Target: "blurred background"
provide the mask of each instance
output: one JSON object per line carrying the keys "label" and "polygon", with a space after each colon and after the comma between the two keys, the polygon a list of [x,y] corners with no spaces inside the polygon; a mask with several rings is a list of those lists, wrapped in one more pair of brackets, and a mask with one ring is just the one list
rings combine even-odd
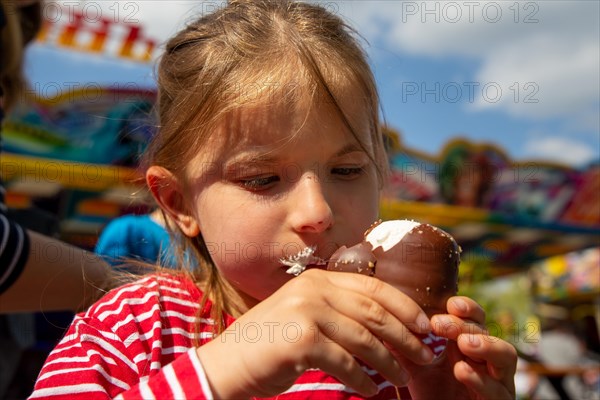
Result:
{"label": "blurred background", "polygon": [[[517,388],[519,399],[600,399],[600,3],[595,1],[356,1],[323,1],[315,2],[341,16],[360,33],[379,86],[392,176],[381,204],[382,219],[408,218],[434,224],[450,232],[463,248],[459,287],[461,293],[474,297],[487,309],[489,333],[514,343],[520,354]],[[157,127],[152,112],[156,95],[153,70],[165,40],[192,19],[223,6],[224,2],[178,1],[45,1],[43,9],[44,27],[27,51],[25,69],[30,85],[24,103],[5,119],[0,173],[7,186],[7,204],[25,225],[92,251],[106,224],[122,215],[148,213],[151,209],[136,170],[138,157]],[[72,316],[64,313],[49,313],[1,323],[18,338],[19,357],[11,370],[0,371],[6,384],[0,397],[19,398],[27,395],[45,356],[68,325]],[[52,257],[52,249],[39,249],[38,256]],[[240,89],[240,96],[252,96],[251,89]]]}

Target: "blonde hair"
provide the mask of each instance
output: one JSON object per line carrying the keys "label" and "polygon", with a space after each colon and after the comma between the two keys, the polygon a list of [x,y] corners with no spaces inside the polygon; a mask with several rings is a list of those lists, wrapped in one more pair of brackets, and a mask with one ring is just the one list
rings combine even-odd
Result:
{"label": "blonde hair", "polygon": [[[217,125],[226,119],[227,115],[248,105],[267,100],[270,96],[243,96],[239,89],[240,85],[252,86],[265,94],[269,88],[259,83],[302,79],[302,88],[277,85],[275,102],[285,98],[292,103],[307,98],[312,101],[325,101],[337,111],[345,124],[376,165],[381,182],[386,178],[387,164],[379,121],[379,101],[374,79],[364,53],[355,36],[355,32],[338,17],[316,5],[283,0],[238,0],[229,2],[227,6],[190,24],[168,41],[158,68],[158,108],[159,130],[147,149],[145,164],[163,166],[185,185],[185,166],[207,142]],[[195,256],[200,264],[193,276],[205,292],[203,303],[209,296],[213,302],[213,317],[218,324],[217,331],[224,329],[220,317],[225,309],[225,299],[228,288],[213,264],[206,245],[200,236],[184,240],[188,246]],[[353,127],[350,115],[341,108],[343,89],[350,89],[360,97],[369,116],[370,124],[371,149],[367,149]]]}
{"label": "blonde hair", "polygon": [[2,61],[0,65],[0,83],[4,96],[4,107],[8,110],[17,103],[25,85],[25,81],[22,74],[22,70],[23,54],[25,46],[35,37],[40,28],[42,19],[41,12],[41,4],[36,2],[25,6],[18,6],[16,1],[12,0],[0,0],[0,4],[4,11],[4,15],[6,20],[6,26],[2,29],[0,37],[2,53]]}

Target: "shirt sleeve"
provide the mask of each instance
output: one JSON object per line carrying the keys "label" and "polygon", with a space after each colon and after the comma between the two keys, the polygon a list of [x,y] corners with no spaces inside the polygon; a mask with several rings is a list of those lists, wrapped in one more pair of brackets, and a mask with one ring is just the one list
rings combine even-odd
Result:
{"label": "shirt sleeve", "polygon": [[213,397],[201,364],[194,348],[192,348],[150,375],[143,375],[147,365],[144,357],[131,355],[126,345],[127,341],[105,327],[96,319],[88,320],[78,315],[64,338],[49,356],[39,375],[30,399],[113,399],[160,399],[165,398],[212,399]]}
{"label": "shirt sleeve", "polygon": [[[0,295],[10,287],[17,279],[25,267],[29,255],[30,245],[30,241],[29,237],[24,229],[6,216],[7,208],[5,204],[5,188],[0,177]],[[0,124],[3,122],[4,112],[0,106]],[[2,151],[1,133],[0,135],[0,154]],[[0,87],[0,99],[2,96],[2,90]]]}
{"label": "shirt sleeve", "polygon": [[[5,208],[3,202],[0,205],[0,295],[10,287],[18,278],[24,269],[29,255],[30,241],[29,237],[23,228],[6,217],[3,211]],[[0,185],[0,190],[4,189]]]}

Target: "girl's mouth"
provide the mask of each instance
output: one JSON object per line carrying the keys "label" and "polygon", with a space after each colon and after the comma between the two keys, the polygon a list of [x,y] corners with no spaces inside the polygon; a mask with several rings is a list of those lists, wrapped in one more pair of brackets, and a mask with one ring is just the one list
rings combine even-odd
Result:
{"label": "girl's mouth", "polygon": [[307,247],[296,254],[285,257],[280,259],[280,261],[283,265],[288,267],[286,273],[296,276],[300,274],[310,266],[326,265],[327,261],[323,259],[314,255],[316,250],[316,246]]}

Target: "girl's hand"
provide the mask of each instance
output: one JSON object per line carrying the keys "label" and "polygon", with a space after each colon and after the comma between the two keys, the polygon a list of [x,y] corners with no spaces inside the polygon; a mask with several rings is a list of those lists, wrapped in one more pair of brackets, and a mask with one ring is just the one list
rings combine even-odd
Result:
{"label": "girl's hand", "polygon": [[407,296],[382,281],[358,274],[309,270],[287,283],[272,295],[247,312],[218,337],[196,349],[216,398],[239,398],[253,396],[265,397],[281,393],[291,386],[298,377],[310,368],[319,368],[365,396],[375,395],[377,387],[361,367],[354,356],[363,361],[391,382],[400,386],[405,386],[409,377],[386,346],[401,354],[413,365],[424,365],[431,362],[434,354],[408,330],[425,334],[431,330],[430,322],[420,307]]}
{"label": "girl's hand", "polygon": [[438,399],[442,393],[444,398],[461,399],[515,399],[514,375],[516,371],[517,355],[513,346],[503,340],[488,335],[484,326],[485,313],[481,307],[469,297],[456,296],[449,299],[447,303],[448,314],[433,316],[431,320],[435,334],[449,339],[445,356],[440,360],[427,367],[418,366],[409,361],[403,363],[411,373],[412,378],[409,389],[413,398],[422,399]]}

